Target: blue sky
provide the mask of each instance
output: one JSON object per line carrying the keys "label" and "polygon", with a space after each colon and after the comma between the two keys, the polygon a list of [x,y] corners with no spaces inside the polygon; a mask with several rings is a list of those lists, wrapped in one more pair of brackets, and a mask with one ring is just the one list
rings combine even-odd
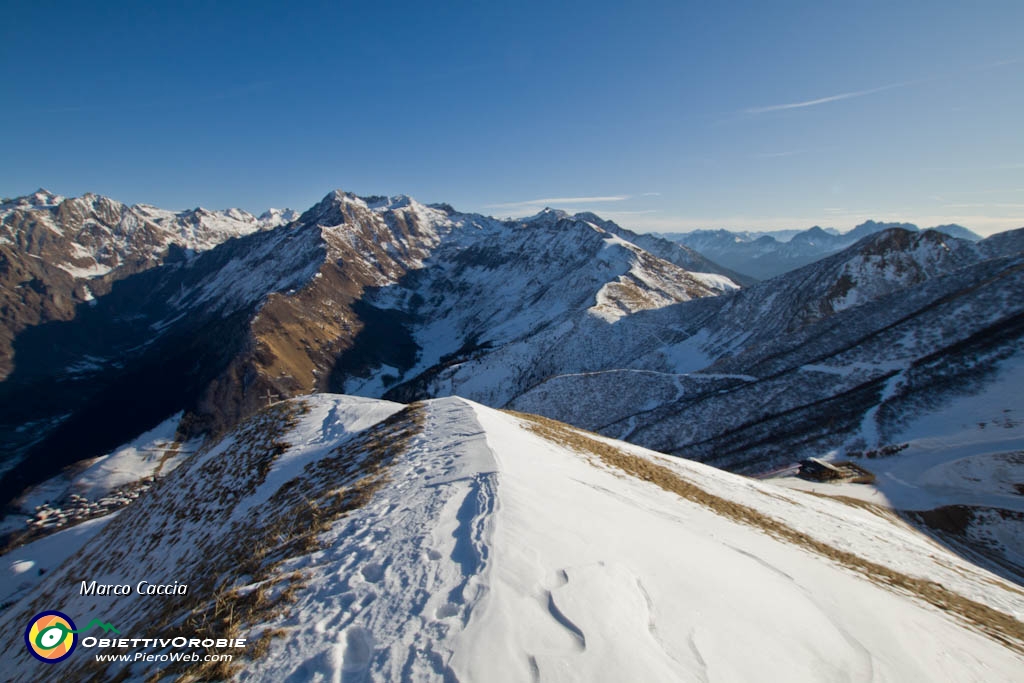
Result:
{"label": "blue sky", "polygon": [[26,194],[41,186],[68,196],[92,192],[172,208],[239,206],[257,213],[270,206],[305,209],[335,187],[363,194],[399,194],[497,215],[525,215],[549,204],[572,211],[590,210],[635,229],[661,231],[713,227],[769,229],[823,225],[846,229],[868,218],[935,224],[957,221],[985,234],[1024,225],[1024,2],[819,2],[342,3],[110,2],[98,3],[4,2],[0,39],[0,195]]}

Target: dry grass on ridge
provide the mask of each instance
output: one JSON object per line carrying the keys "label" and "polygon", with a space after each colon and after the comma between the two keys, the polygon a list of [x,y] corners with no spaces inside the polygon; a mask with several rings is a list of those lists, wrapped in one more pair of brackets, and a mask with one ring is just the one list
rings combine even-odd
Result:
{"label": "dry grass on ridge", "polygon": [[906,593],[951,614],[1014,651],[1024,655],[1024,624],[1007,614],[953,592],[935,582],[911,576],[820,541],[750,507],[721,497],[704,490],[668,468],[645,458],[622,451],[593,435],[547,418],[511,411],[504,411],[522,420],[526,428],[545,439],[585,454],[596,456],[605,464],[698,504],[734,521],[760,530],[785,542],[807,549],[894,591]]}
{"label": "dry grass on ridge", "polygon": [[[162,637],[248,638],[255,629],[286,613],[300,596],[307,579],[303,571],[285,571],[284,562],[322,549],[322,537],[338,520],[369,502],[376,491],[387,483],[389,465],[406,450],[411,439],[422,430],[423,413],[421,404],[413,404],[353,437],[326,456],[307,465],[300,474],[277,489],[258,513],[222,532],[196,539],[189,553],[201,562],[194,569],[203,579],[190,582],[188,595],[168,597],[157,614],[150,613],[124,631]],[[301,399],[279,403],[257,414],[235,432],[236,441],[229,451],[192,471],[184,497],[179,490],[158,493],[150,512],[172,525],[177,521],[189,521],[197,526],[228,513],[263,484],[275,461],[291,447],[286,438],[309,408]],[[223,681],[241,669],[243,660],[254,661],[267,655],[274,639],[287,636],[287,629],[268,628],[249,641],[243,651],[208,649],[211,654],[222,652],[236,655],[231,662],[174,662],[149,671],[145,681]],[[72,673],[77,680],[108,681],[107,664],[90,660]],[[124,667],[113,680],[139,676],[140,671]],[[127,559],[119,555],[111,569]],[[168,529],[170,543],[180,543]],[[129,523],[128,519],[112,521],[111,525]]]}

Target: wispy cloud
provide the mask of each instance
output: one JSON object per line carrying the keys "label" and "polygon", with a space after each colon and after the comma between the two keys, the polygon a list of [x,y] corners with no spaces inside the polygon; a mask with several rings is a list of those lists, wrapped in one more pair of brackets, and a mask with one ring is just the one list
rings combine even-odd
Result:
{"label": "wispy cloud", "polygon": [[[997,194],[1020,193],[1024,192],[1024,187],[1019,187],[1015,188],[997,189],[973,190],[961,190],[957,191],[957,194],[971,195],[986,194]],[[943,198],[941,201],[945,201]]]}
{"label": "wispy cloud", "polygon": [[976,70],[981,70],[1016,64],[1024,62],[1024,58],[1014,58],[1012,59],[996,61],[976,68]]}
{"label": "wispy cloud", "polygon": [[921,167],[921,171],[958,172],[972,172],[982,170],[1013,170],[1024,169],[1024,162],[1011,162],[1009,163],[1003,163],[987,165],[936,166],[929,166]]}
{"label": "wispy cloud", "polygon": [[562,197],[542,198],[530,200],[486,205],[482,208],[495,209],[521,209],[535,207],[572,204],[583,204],[624,201],[632,198],[632,195],[612,195],[610,196],[572,197]]}
{"label": "wispy cloud", "polygon": [[752,107],[746,109],[742,112],[749,115],[756,115],[772,112],[813,107],[834,102],[862,97],[885,91],[897,89],[942,80],[975,72],[988,70],[1021,63],[1024,59],[1019,58],[993,62],[940,75],[925,78],[892,83],[872,88],[844,92],[817,98],[772,105]]}
{"label": "wispy cloud", "polygon": [[899,82],[868,89],[841,93],[819,98],[801,101],[772,105],[748,108],[743,113],[754,115],[778,111],[811,107],[843,100],[857,98],[876,93],[922,83],[932,79],[923,79],[923,80]]}

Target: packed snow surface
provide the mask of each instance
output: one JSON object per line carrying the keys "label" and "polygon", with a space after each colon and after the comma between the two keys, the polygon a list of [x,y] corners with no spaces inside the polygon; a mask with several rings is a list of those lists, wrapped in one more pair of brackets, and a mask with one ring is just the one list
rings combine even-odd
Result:
{"label": "packed snow surface", "polygon": [[[412,405],[415,427],[383,466],[387,483],[324,529],[315,545],[293,550],[275,570],[281,576],[303,576],[288,608],[239,626],[252,641],[273,633],[267,652],[255,661],[240,659],[234,681],[851,681],[1018,681],[1024,668],[1019,622],[1024,616],[1024,596],[1016,586],[971,564],[884,512],[765,484],[705,466],[451,397]],[[100,581],[201,581],[187,575],[198,534],[227,547],[240,543],[265,544],[272,538],[238,538],[238,530],[273,506],[275,494],[302,485],[304,473],[339,452],[374,443],[360,437],[408,414],[399,403],[323,394],[295,400],[306,407],[277,441],[287,445],[255,480],[234,459],[243,441],[239,431],[185,463],[61,566],[48,571],[37,589],[0,614],[0,629],[11,630],[42,592],[55,596],[68,614],[101,614],[137,636],[161,606],[144,597],[77,596],[76,568],[113,544],[125,551],[119,565],[107,563]],[[38,680],[39,666],[9,644],[0,644],[11,680]],[[961,601],[1012,625],[1004,643],[962,615]],[[51,550],[26,546],[7,570],[24,576]],[[662,474],[640,479],[602,454],[601,447]],[[207,490],[240,494],[227,508],[203,503]],[[174,510],[178,497],[191,522],[160,519],[160,510]],[[124,672],[129,680],[146,680],[155,670],[139,664]],[[946,590],[951,609],[939,609],[926,592]],[[892,584],[877,579],[879,570],[895,578]],[[256,585],[233,585],[243,595]],[[877,578],[856,568],[872,565]],[[664,487],[663,476],[683,488]],[[156,532],[170,522],[173,533]]]}
{"label": "packed snow surface", "polygon": [[[795,547],[535,435],[516,418],[458,398],[428,402],[424,430],[390,474],[392,484],[330,531],[327,550],[298,564],[314,577],[290,615],[266,627],[288,630],[263,663],[240,674],[239,680],[267,680],[675,681],[1018,680],[1024,659],[924,603],[880,586],[802,548]],[[915,575],[928,576],[1018,616],[1024,616],[1024,599],[1016,590],[953,556],[901,524],[857,508],[795,492],[778,491],[714,469],[617,444],[669,468],[702,487],[786,521],[805,533]]]}

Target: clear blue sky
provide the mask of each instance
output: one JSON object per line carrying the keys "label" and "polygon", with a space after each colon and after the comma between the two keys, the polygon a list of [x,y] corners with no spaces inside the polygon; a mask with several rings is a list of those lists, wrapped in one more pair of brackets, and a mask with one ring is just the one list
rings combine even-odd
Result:
{"label": "clear blue sky", "polygon": [[425,202],[448,201],[458,209],[521,216],[546,204],[595,212],[637,229],[850,227],[868,217],[932,224],[956,221],[983,233],[1024,225],[1024,1],[995,2],[583,2],[234,3],[224,2],[6,2],[0,23],[0,195],[22,195],[42,186],[66,196],[89,191],[170,208],[239,206],[257,213],[270,206],[305,209],[335,187],[363,194],[409,194]]}

